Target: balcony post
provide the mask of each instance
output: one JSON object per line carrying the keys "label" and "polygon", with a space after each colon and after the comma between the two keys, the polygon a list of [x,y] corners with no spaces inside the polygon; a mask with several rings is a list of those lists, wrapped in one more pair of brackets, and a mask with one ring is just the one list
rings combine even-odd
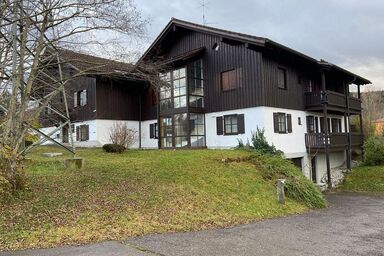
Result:
{"label": "balcony post", "polygon": [[351,157],[352,159],[351,152],[351,142],[352,142],[350,126],[350,109],[349,90],[349,84],[345,84],[345,81],[344,83],[344,90],[346,94],[346,103],[347,109],[345,115],[344,114],[345,120],[345,131],[347,134],[347,140],[348,142],[346,154],[347,158],[347,169],[350,170],[351,170]]}
{"label": "balcony post", "polygon": [[[323,129],[325,134],[326,142],[325,146],[326,160],[327,171],[328,187],[330,189],[332,188],[331,171],[330,165],[329,146],[329,141],[330,139],[328,127],[327,110],[327,102],[325,101],[323,101],[323,112],[324,116]],[[322,88],[323,92],[326,92],[326,85],[325,70],[323,69],[321,69],[321,80]]]}

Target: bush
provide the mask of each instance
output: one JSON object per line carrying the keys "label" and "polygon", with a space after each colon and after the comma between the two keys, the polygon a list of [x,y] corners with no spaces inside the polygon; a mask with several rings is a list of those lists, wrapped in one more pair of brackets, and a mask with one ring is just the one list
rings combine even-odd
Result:
{"label": "bush", "polygon": [[308,207],[313,208],[322,208],[326,206],[326,202],[322,194],[318,188],[308,179],[301,172],[293,163],[288,160],[284,159],[280,156],[267,154],[255,153],[248,160],[261,170],[263,179],[272,181],[274,182],[278,179],[286,179],[285,188],[286,196],[292,199],[305,203]]}
{"label": "bush", "polygon": [[384,163],[384,137],[369,137],[364,144],[364,164],[372,166],[375,165],[379,165]]}
{"label": "bush", "polygon": [[39,136],[37,135],[32,134],[28,133],[27,135],[26,133],[25,140],[25,146],[27,147],[31,145],[39,140]]}
{"label": "bush", "polygon": [[103,149],[105,152],[112,153],[121,153],[125,151],[126,149],[125,147],[120,145],[114,144],[105,144],[104,146],[103,144]]}
{"label": "bush", "polygon": [[252,136],[251,141],[252,141],[252,145],[251,146],[248,140],[246,144],[245,145],[241,139],[238,139],[238,144],[237,148],[240,149],[251,149],[263,154],[273,154],[282,155],[283,153],[282,151],[275,149],[277,148],[273,145],[269,145],[269,144],[264,134],[266,130],[257,128],[256,132],[252,132]]}
{"label": "bush", "polygon": [[25,189],[26,181],[25,173],[23,168],[22,159],[17,153],[8,146],[0,145],[0,197],[4,197],[19,190]]}

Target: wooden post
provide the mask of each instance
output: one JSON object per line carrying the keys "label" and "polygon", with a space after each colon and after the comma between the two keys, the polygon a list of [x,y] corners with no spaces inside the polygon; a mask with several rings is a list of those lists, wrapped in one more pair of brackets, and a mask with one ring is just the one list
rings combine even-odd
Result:
{"label": "wooden post", "polygon": [[351,160],[352,158],[351,153],[352,149],[351,144],[352,140],[350,126],[350,110],[349,91],[349,84],[345,84],[344,82],[344,88],[346,99],[346,105],[347,107],[345,115],[344,114],[345,120],[345,131],[347,134],[348,143],[347,148],[346,155],[347,153],[347,169],[350,170],[351,170]]}
{"label": "wooden post", "polygon": [[281,204],[285,204],[285,189],[284,191],[285,183],[285,179],[278,179],[277,184],[277,198],[279,203]]}
{"label": "wooden post", "polygon": [[[324,117],[323,128],[325,135],[326,142],[325,143],[326,162],[327,170],[328,188],[332,188],[331,172],[330,163],[329,148],[330,140],[330,136],[328,127],[327,110],[327,104],[328,104],[327,100],[323,100],[323,113]],[[325,71],[323,68],[321,71],[321,80],[323,93],[324,93],[326,97],[326,84]]]}

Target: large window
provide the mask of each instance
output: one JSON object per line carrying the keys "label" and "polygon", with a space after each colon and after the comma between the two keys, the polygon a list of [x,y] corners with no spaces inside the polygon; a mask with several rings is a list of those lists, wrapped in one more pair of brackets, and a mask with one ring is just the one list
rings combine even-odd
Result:
{"label": "large window", "polygon": [[205,119],[204,114],[191,113],[188,120],[188,113],[182,113],[167,117],[163,117],[160,119],[162,125],[160,129],[161,143],[161,147],[166,148],[175,147],[177,148],[190,146],[193,147],[205,147]]}
{"label": "large window", "polygon": [[160,132],[161,140],[161,147],[165,148],[169,147],[173,147],[173,142],[172,144],[173,136],[173,132],[172,117],[163,117],[160,119],[161,123],[161,128]]}
{"label": "large window", "polygon": [[161,78],[164,82],[164,84],[161,88],[160,91],[160,109],[162,110],[166,110],[172,108],[172,92],[171,94],[172,87],[171,74],[169,71],[168,73],[162,74],[161,73]]}
{"label": "large window", "polygon": [[188,145],[188,127],[187,114],[185,113],[181,114],[178,114],[174,115],[174,120],[175,136],[175,147],[184,147]]}
{"label": "large window", "polygon": [[192,107],[199,108],[203,108],[204,106],[204,98],[203,77],[202,60],[197,60],[188,65],[188,74],[189,102],[189,106]]}
{"label": "large window", "polygon": [[179,108],[188,106],[187,105],[186,87],[187,89],[186,81],[186,68],[182,68],[173,71],[173,86],[174,108]]}
{"label": "large window", "polygon": [[310,133],[317,133],[318,131],[318,118],[315,116],[307,116],[307,132]]}
{"label": "large window", "polygon": [[191,112],[190,117],[190,129],[191,133],[190,134],[191,146],[194,147],[201,147],[205,146],[205,125],[204,114],[192,114]]}

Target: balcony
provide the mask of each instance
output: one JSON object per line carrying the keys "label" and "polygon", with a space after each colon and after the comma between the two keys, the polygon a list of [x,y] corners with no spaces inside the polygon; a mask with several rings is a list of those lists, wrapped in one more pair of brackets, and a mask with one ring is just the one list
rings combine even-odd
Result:
{"label": "balcony", "polygon": [[[327,109],[331,111],[335,111],[344,113],[347,112],[347,104],[346,95],[339,93],[327,90],[328,91],[310,92],[305,92],[305,104],[306,110],[311,111],[319,111],[323,110],[323,103],[327,103]],[[359,114],[361,111],[361,100],[353,97],[349,97],[349,105],[351,113]]]}
{"label": "balcony", "polygon": [[[327,136],[326,134],[322,133],[306,133],[305,136],[305,140],[306,146],[308,151],[325,151],[326,147],[331,151],[347,149],[348,145],[348,139],[349,133],[332,133]],[[363,144],[363,135],[358,133],[351,133],[351,147],[361,147]]]}

